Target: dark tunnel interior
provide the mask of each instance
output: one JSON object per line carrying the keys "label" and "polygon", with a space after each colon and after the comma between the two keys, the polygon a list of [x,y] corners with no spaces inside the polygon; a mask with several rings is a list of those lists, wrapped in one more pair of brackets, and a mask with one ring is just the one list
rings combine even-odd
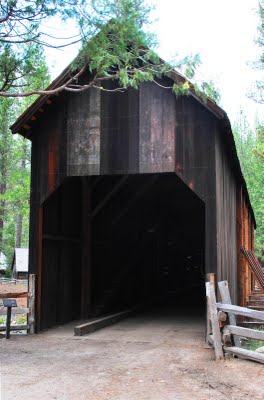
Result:
{"label": "dark tunnel interior", "polygon": [[[89,316],[97,316],[139,305],[145,305],[151,307],[161,304],[180,308],[189,306],[203,313],[205,252],[205,209],[203,201],[173,173],[163,174],[119,175],[68,178],[43,205],[42,262],[42,284],[41,325],[42,329],[82,318],[85,304],[89,305]],[[89,285],[85,285],[85,279],[89,279]],[[89,274],[85,273],[85,269],[89,269]]]}

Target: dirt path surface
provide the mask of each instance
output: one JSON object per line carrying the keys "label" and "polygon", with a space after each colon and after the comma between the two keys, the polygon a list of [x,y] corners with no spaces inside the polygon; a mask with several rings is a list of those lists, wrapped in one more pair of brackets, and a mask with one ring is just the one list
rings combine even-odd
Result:
{"label": "dirt path surface", "polygon": [[73,325],[54,329],[38,335],[24,337],[14,336],[8,341],[4,339],[0,339],[1,355],[1,375],[2,379],[1,400],[29,400],[33,399],[84,400],[207,400],[211,399],[222,400],[264,400],[264,366],[252,362],[235,359],[219,362],[214,361],[213,352],[204,345],[204,322],[199,318],[177,317],[153,312],[138,315],[84,337],[73,337]]}

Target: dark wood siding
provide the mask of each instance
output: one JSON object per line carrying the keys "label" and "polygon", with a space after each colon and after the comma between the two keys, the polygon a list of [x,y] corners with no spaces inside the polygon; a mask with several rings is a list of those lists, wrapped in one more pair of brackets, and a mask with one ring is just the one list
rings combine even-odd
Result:
{"label": "dark wood siding", "polygon": [[232,301],[236,304],[237,302],[237,265],[236,220],[236,193],[237,183],[229,160],[227,156],[227,150],[224,142],[221,136],[221,131],[218,131],[216,135],[216,202],[217,226],[217,276],[218,280],[228,280],[229,284]]}
{"label": "dark wood siding", "polygon": [[81,252],[80,243],[81,239],[80,235],[81,231],[81,185],[79,179],[67,179],[60,188],[53,193],[43,204],[43,219],[42,242],[41,283],[40,287],[42,300],[41,303],[41,321],[40,328],[45,329],[60,323],[65,323],[80,318],[81,308],[81,287],[79,278],[81,273]]}
{"label": "dark wood siding", "polygon": [[146,83],[141,86],[139,91],[140,95],[140,104],[139,108],[140,112],[139,124],[139,173],[169,172],[173,172],[175,163],[175,135],[176,113],[176,100],[171,90],[163,89],[154,84]]}
{"label": "dark wood siding", "polygon": [[[100,170],[100,174],[117,174],[138,173],[139,169],[139,91],[129,89],[123,92],[105,92],[101,94],[101,144],[100,155],[101,159]],[[107,87],[112,90],[115,85],[108,83]]]}
{"label": "dark wood siding", "polygon": [[91,89],[87,91],[69,96],[67,112],[68,113],[67,122],[67,137],[68,141],[67,154],[67,172],[68,176],[74,176],[97,175],[100,171],[100,110],[100,91],[97,89]]}
{"label": "dark wood siding", "polygon": [[51,105],[45,112],[45,124],[40,120],[36,126],[35,131],[32,137],[32,189],[35,198],[37,197],[41,203],[60,186],[66,176],[67,156],[67,147],[66,124],[67,115],[66,111],[67,107],[66,99],[63,95],[62,98],[57,101],[56,105]]}
{"label": "dark wood siding", "polygon": [[[251,285],[251,276],[239,256],[239,271],[237,277],[237,255],[242,244],[249,248],[253,246],[253,221],[237,171],[233,171],[234,162],[224,124],[220,125],[217,117],[193,97],[175,97],[170,90],[163,89],[153,83],[143,83],[138,91],[130,89],[123,92],[104,92],[94,89],[78,94],[60,95],[46,108],[45,117],[36,124],[32,133],[32,162],[30,248],[30,271],[37,274],[38,313],[41,317],[41,327],[45,328],[81,316],[87,316],[92,300],[90,289],[94,278],[91,272],[106,250],[102,252],[101,243],[93,244],[94,237],[101,226],[103,243],[107,251],[119,250],[111,245],[112,229],[120,239],[124,240],[127,223],[133,225],[137,220],[134,216],[148,195],[148,202],[141,209],[142,216],[137,221],[141,223],[151,210],[150,205],[153,199],[155,207],[150,214],[152,224],[159,225],[162,219],[168,221],[161,235],[166,236],[172,214],[175,219],[174,239],[180,241],[189,234],[195,221],[194,243],[201,233],[203,237],[198,249],[203,247],[205,235],[205,272],[216,272],[218,279],[229,279],[233,300],[237,300],[237,279],[239,283],[240,303],[246,297]],[[188,204],[178,191],[184,192],[183,184],[196,198],[197,214],[193,208],[194,200],[188,194]],[[132,235],[140,232],[142,227],[131,228]],[[107,89],[115,88],[114,83],[108,83]],[[107,232],[110,239],[108,244],[104,238]],[[160,192],[162,187],[166,188],[164,197]],[[169,189],[171,184],[173,191],[173,199]],[[98,267],[98,281],[102,275]],[[164,79],[164,86],[171,84]]]}
{"label": "dark wood siding", "polygon": [[251,214],[244,194],[241,186],[238,185],[236,195],[236,210],[237,244],[238,266],[238,295],[239,303],[243,306],[247,306],[247,300],[249,300],[249,295],[251,294],[253,287],[255,281],[252,275],[252,273],[245,258],[241,252],[242,245],[245,249],[254,251],[254,222]]}
{"label": "dark wood siding", "polygon": [[215,117],[205,108],[193,99],[184,96],[177,99],[176,104],[175,162],[175,171],[180,178],[205,202],[205,233],[206,237],[205,244],[205,260],[207,272],[216,272],[217,265],[216,262],[216,204],[215,171],[215,136],[217,121]]}

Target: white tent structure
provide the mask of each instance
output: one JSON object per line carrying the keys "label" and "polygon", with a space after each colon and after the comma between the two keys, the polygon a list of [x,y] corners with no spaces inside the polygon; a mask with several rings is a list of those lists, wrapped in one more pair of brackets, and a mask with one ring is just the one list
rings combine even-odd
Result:
{"label": "white tent structure", "polygon": [[1,252],[0,253],[0,275],[4,274],[6,270],[8,265],[7,264],[7,260],[5,255]]}
{"label": "white tent structure", "polygon": [[12,272],[13,278],[18,279],[27,279],[28,277],[28,248],[15,248],[14,256],[13,261],[12,268]]}

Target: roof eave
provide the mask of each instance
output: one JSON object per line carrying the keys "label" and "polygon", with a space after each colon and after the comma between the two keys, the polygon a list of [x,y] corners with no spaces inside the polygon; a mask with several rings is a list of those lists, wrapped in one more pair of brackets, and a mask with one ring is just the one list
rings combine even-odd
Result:
{"label": "roof eave", "polygon": [[[12,134],[20,133],[24,136],[28,136],[21,133],[21,130],[41,107],[47,102],[47,100],[54,96],[53,94],[48,94],[44,95],[41,95],[26,109],[10,127]],[[45,90],[52,90],[64,84],[68,79],[71,72],[72,72],[71,63],[65,68],[57,78],[53,80],[50,84]]]}

